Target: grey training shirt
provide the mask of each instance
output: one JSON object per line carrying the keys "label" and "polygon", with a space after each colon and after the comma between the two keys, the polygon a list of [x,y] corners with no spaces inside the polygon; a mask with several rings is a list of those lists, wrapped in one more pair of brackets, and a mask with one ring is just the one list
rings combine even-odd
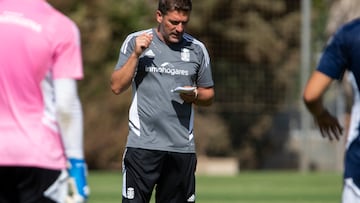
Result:
{"label": "grey training shirt", "polygon": [[188,34],[184,34],[183,39],[180,43],[168,45],[161,41],[153,29],[149,29],[130,34],[126,39],[121,47],[120,54],[116,69],[121,68],[125,63],[133,52],[135,44],[135,38],[145,32],[153,34],[153,41],[140,57],[135,76],[132,82],[133,99],[131,105],[129,115],[129,133],[127,141],[127,147],[131,147],[185,153],[195,153],[195,147],[193,131],[194,115],[192,104],[186,103],[180,98],[179,93],[174,93],[170,91],[179,86],[213,87],[214,83],[212,77],[210,61],[205,45]]}

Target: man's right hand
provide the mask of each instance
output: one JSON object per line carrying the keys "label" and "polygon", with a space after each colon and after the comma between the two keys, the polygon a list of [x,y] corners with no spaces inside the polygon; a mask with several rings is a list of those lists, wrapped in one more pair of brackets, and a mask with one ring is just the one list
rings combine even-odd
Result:
{"label": "man's right hand", "polygon": [[150,46],[151,42],[152,42],[153,36],[152,34],[145,33],[143,34],[138,36],[135,41],[135,46],[134,53],[139,57],[143,52],[146,49]]}
{"label": "man's right hand", "polygon": [[314,116],[315,121],[319,128],[322,136],[325,138],[328,137],[331,142],[334,138],[337,140],[339,140],[343,132],[343,129],[340,124],[339,121],[326,110],[325,110],[319,115]]}

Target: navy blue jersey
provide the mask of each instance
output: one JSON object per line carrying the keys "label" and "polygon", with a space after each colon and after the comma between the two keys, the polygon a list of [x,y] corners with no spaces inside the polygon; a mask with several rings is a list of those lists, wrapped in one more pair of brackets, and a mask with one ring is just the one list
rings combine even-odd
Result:
{"label": "navy blue jersey", "polygon": [[[348,191],[358,191],[360,195],[360,143],[359,128],[360,118],[359,114],[360,108],[359,94],[360,76],[360,19],[356,19],[340,27],[329,41],[325,49],[318,65],[317,70],[334,79],[341,80],[346,70],[350,71],[351,83],[354,89],[354,103],[352,108],[351,121],[348,134],[346,146],[344,178],[345,185],[343,195],[343,202],[355,202],[350,200],[352,197]],[[358,202],[358,197],[356,197],[356,202]]]}
{"label": "navy blue jersey", "polygon": [[359,87],[360,75],[360,19],[357,19],[347,24],[346,24],[339,29],[329,41],[325,49],[318,65],[317,70],[325,74],[334,79],[338,80],[342,79],[343,75],[346,70],[350,70],[353,73],[357,83],[358,88]]}

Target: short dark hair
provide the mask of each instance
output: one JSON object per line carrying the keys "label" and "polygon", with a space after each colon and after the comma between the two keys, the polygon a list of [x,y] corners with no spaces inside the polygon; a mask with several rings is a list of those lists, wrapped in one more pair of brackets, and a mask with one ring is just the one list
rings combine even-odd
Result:
{"label": "short dark hair", "polygon": [[185,11],[187,12],[192,10],[192,0],[159,0],[158,9],[162,14],[167,14],[168,11],[172,11],[174,10],[181,11]]}

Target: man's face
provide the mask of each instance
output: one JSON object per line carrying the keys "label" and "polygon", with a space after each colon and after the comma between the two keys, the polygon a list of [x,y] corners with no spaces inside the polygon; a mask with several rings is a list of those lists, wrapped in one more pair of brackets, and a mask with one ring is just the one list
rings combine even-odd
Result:
{"label": "man's face", "polygon": [[158,30],[161,38],[168,44],[171,43],[178,43],[181,39],[185,30],[186,24],[188,23],[190,16],[190,12],[179,11],[173,10],[175,11],[170,11],[166,13],[168,14],[163,14],[159,11],[157,11],[157,20],[159,24]]}

